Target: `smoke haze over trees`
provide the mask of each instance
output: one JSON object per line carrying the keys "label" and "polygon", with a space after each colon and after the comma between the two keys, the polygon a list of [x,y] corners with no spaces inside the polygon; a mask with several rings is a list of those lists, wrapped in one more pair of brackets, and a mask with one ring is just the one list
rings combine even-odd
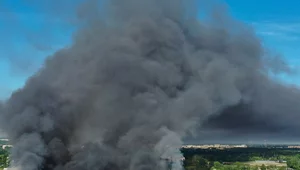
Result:
{"label": "smoke haze over trees", "polygon": [[[14,144],[11,157],[14,161],[12,166],[19,170],[53,170],[119,170],[143,170],[164,169],[159,157],[170,157],[179,160],[182,155],[177,151],[185,139],[198,134],[199,139],[218,133],[236,136],[244,133],[253,134],[268,134],[272,132],[293,136],[299,133],[294,129],[298,128],[300,92],[298,88],[280,84],[269,77],[270,72],[274,74],[282,72],[288,73],[292,72],[287,65],[275,58],[268,56],[252,29],[232,19],[222,10],[212,11],[202,22],[198,17],[198,2],[193,0],[110,0],[100,3],[96,0],[81,2],[77,10],[78,17],[74,20],[65,19],[76,24],[79,29],[74,36],[72,44],[58,51],[47,59],[42,68],[27,81],[25,86],[13,93],[11,97],[1,105],[1,120],[0,124]],[[181,169],[180,161],[175,161],[173,169]],[[57,6],[68,11],[68,4]],[[57,1],[51,1],[53,5]]]}

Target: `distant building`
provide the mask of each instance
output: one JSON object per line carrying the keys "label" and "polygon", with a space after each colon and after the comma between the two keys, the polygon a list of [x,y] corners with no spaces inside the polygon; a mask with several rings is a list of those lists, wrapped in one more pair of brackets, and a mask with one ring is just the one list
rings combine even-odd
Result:
{"label": "distant building", "polygon": [[279,163],[287,163],[287,161],[283,160],[278,160]]}
{"label": "distant building", "polygon": [[290,148],[299,149],[300,147],[300,145],[295,145],[297,146],[288,146],[288,148]]}
{"label": "distant building", "polygon": [[247,145],[227,145],[216,144],[212,145],[186,145],[181,147],[184,148],[199,149],[224,149],[228,148],[226,149],[235,148],[247,148]]}

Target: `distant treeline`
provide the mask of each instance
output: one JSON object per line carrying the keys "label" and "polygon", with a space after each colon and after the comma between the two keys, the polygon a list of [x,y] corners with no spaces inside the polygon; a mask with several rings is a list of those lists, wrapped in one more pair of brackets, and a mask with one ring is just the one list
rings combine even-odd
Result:
{"label": "distant treeline", "polygon": [[[283,148],[285,149],[275,148],[266,148],[260,147],[262,148],[236,148],[220,150],[218,149],[185,149],[187,148],[181,150],[185,158],[184,165],[185,169],[188,170],[238,170],[242,169],[249,170],[265,169],[267,167],[251,167],[247,165],[241,164],[238,162],[246,162],[260,160],[285,161],[287,161],[287,166],[296,170],[300,170],[300,155],[299,149],[289,149]],[[266,169],[281,169],[284,167],[269,167]],[[229,162],[233,163],[230,165],[225,165]]]}
{"label": "distant treeline", "polygon": [[233,148],[231,149],[226,149],[222,150],[216,149],[181,149],[181,150],[183,154],[186,159],[193,157],[195,155],[200,155],[204,158],[209,160],[210,161],[231,162],[241,162],[252,161],[256,159],[257,158],[269,160],[277,160],[281,159],[285,156],[292,156],[298,153],[299,153],[299,149],[285,149],[275,148],[277,149],[269,148]]}

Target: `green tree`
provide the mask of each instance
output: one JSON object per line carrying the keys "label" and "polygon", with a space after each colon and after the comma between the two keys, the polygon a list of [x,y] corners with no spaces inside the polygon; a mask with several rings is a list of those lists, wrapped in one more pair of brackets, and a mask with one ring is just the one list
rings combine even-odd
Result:
{"label": "green tree", "polygon": [[186,160],[185,169],[188,170],[208,170],[210,169],[210,165],[208,160],[198,155],[194,155],[191,159]]}
{"label": "green tree", "polygon": [[263,170],[267,170],[266,166],[263,164],[260,169]]}
{"label": "green tree", "polygon": [[219,162],[217,161],[213,163],[213,167],[211,168],[219,170],[225,169],[223,168],[224,166]]}
{"label": "green tree", "polygon": [[288,159],[287,163],[288,167],[298,170],[300,170],[300,160],[298,155],[294,156],[293,156]]}

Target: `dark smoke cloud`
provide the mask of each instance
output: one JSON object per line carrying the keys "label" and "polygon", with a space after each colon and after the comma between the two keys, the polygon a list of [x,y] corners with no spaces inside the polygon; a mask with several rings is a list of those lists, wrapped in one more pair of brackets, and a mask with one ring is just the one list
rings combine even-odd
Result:
{"label": "dark smoke cloud", "polygon": [[248,134],[252,135],[257,134],[265,134],[266,139],[268,135],[272,134],[276,136],[281,140],[285,138],[288,140],[292,137],[297,139],[299,135],[298,131],[295,129],[299,128],[299,124],[297,121],[299,117],[299,109],[298,103],[300,96],[299,89],[296,87],[290,87],[284,86],[271,81],[267,82],[263,82],[266,84],[259,84],[259,88],[256,89],[256,93],[253,97],[251,103],[240,103],[240,104],[226,109],[219,115],[215,115],[210,117],[205,123],[204,127],[208,128],[219,129],[224,129],[241,136]]}
{"label": "dark smoke cloud", "polygon": [[[197,134],[197,128],[208,133],[222,128],[222,133],[259,132],[259,128],[274,129],[289,129],[296,126],[295,120],[300,109],[297,104],[300,94],[298,89],[284,86],[272,80],[267,74],[274,68],[277,72],[286,72],[286,67],[274,65],[278,61],[266,63],[265,51],[252,29],[231,19],[222,13],[214,12],[209,20],[202,22],[198,20],[198,13],[195,7],[196,1],[176,0],[111,0],[103,3],[104,13],[95,5],[90,5],[98,1],[86,2],[80,9],[80,29],[76,34],[72,45],[57,52],[47,60],[41,69],[29,79],[24,87],[13,94],[3,105],[0,124],[7,132],[14,145],[12,153],[13,167],[24,170],[52,169],[57,170],[116,170],[120,169],[137,170],[164,169],[164,162],[159,159],[170,157],[176,160],[173,169],[181,170],[179,149],[184,138],[192,134]],[[266,119],[268,123],[261,125]]]}

